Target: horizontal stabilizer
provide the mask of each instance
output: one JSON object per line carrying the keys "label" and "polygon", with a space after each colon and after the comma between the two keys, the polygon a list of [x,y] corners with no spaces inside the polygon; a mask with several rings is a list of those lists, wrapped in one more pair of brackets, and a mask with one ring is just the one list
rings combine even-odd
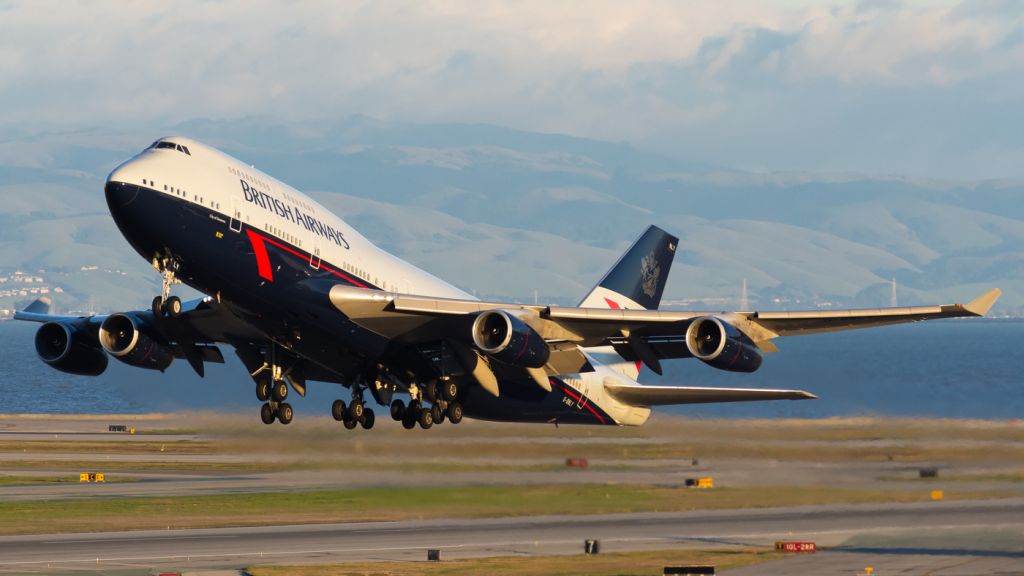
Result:
{"label": "horizontal stabilizer", "polygon": [[668,386],[656,386],[611,384],[606,382],[605,387],[607,392],[618,401],[634,406],[652,406],[685,404],[735,402],[777,400],[796,400],[817,399],[816,395],[801,390],[754,389]]}

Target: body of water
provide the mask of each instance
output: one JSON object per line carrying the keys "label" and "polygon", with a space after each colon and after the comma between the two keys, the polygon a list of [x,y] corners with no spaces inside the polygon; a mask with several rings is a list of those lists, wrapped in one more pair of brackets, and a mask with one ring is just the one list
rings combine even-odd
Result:
{"label": "body of water", "polygon": [[[647,383],[705,386],[799,388],[818,394],[820,400],[668,407],[656,410],[693,416],[724,417],[811,417],[882,415],[1001,419],[1024,417],[1024,354],[1017,343],[1024,342],[1024,321],[1000,320],[948,320],[840,333],[776,339],[781,353],[767,355],[761,369],[752,375],[721,372],[693,359],[665,362],[665,377],[658,378],[646,371],[640,380]],[[184,362],[175,362],[166,374],[131,368],[112,359],[106,374],[95,378],[66,375],[50,368],[37,359],[32,342],[37,325],[19,322],[0,322],[0,362],[7,376],[0,383],[5,400],[0,413],[126,413],[192,409],[251,410],[255,416],[258,405],[251,380],[228,346],[222,348],[229,362],[223,366],[207,365],[207,378],[199,379]],[[291,400],[298,413],[328,414],[331,399],[348,396],[335,385],[312,383],[308,397]]]}

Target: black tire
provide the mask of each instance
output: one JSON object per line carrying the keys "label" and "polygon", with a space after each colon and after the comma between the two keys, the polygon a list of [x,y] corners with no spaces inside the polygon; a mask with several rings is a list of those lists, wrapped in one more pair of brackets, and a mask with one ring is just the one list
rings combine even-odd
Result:
{"label": "black tire", "polygon": [[363,418],[361,422],[362,427],[367,430],[372,429],[374,425],[375,421],[375,412],[371,409],[366,409],[364,412]]}
{"label": "black tire", "polygon": [[431,408],[431,412],[432,418],[434,424],[439,424],[443,423],[445,415],[440,405],[435,403]]}
{"label": "black tire", "polygon": [[390,409],[390,413],[393,420],[397,421],[401,421],[404,416],[406,411],[406,407],[404,403],[401,399],[395,399],[391,404]]}
{"label": "black tire", "polygon": [[265,379],[259,379],[256,384],[256,395],[259,400],[265,402],[269,400],[271,395],[271,389],[270,382]]}
{"label": "black tire", "polygon": [[273,423],[276,418],[276,414],[274,410],[269,403],[264,403],[261,407],[260,415],[263,423],[268,425]]}
{"label": "black tire", "polygon": [[161,296],[156,296],[153,300],[151,309],[155,317],[158,319],[163,316],[163,300]]}
{"label": "black tire", "polygon": [[287,383],[282,380],[274,383],[272,391],[273,399],[278,402],[280,402],[286,399],[288,395],[288,388]]}
{"label": "black tire", "polygon": [[339,422],[344,420],[347,411],[347,407],[344,401],[340,399],[336,399],[332,404],[331,412],[334,419]]}
{"label": "black tire", "polygon": [[448,380],[443,383],[442,390],[442,394],[445,400],[451,402],[455,400],[458,396],[458,388],[457,383],[453,380]]}
{"label": "black tire", "polygon": [[164,309],[169,317],[176,317],[180,315],[182,311],[182,303],[179,297],[175,296],[170,296],[164,304]]}
{"label": "black tire", "polygon": [[361,402],[353,402],[349,407],[349,412],[348,417],[352,420],[357,422],[361,421],[365,413],[365,405]]}
{"label": "black tire", "polygon": [[359,424],[358,422],[347,417],[343,422],[344,427],[348,430],[351,430],[357,427]]}
{"label": "black tire", "polygon": [[431,410],[424,409],[419,412],[418,422],[421,428],[428,429],[432,427],[433,423],[433,418]]}
{"label": "black tire", "polygon": [[414,429],[417,423],[415,419],[409,418],[407,417],[402,420],[402,424],[405,429],[409,430]]}
{"label": "black tire", "polygon": [[453,424],[457,424],[461,422],[463,418],[463,408],[461,404],[457,402],[452,402],[454,403],[450,404],[447,410],[447,414],[449,421]]}
{"label": "black tire", "polygon": [[291,405],[287,403],[282,403],[278,406],[277,415],[278,419],[282,425],[286,425],[292,422],[294,414],[293,409]]}
{"label": "black tire", "polygon": [[438,398],[439,388],[437,380],[431,380],[425,385],[424,390],[426,398],[431,402],[436,402],[437,398]]}

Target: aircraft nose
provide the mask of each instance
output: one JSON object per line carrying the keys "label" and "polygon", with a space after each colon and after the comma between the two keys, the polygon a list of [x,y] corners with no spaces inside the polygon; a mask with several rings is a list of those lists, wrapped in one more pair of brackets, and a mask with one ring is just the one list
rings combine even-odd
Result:
{"label": "aircraft nose", "polygon": [[111,208],[125,206],[134,201],[138,193],[138,188],[135,182],[136,179],[133,174],[134,170],[130,166],[131,162],[125,162],[116,168],[108,175],[105,187],[105,192],[108,204]]}

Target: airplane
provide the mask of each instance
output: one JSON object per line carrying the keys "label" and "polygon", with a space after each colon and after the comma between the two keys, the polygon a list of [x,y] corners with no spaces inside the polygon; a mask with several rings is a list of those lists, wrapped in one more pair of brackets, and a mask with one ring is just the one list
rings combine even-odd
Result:
{"label": "airplane", "polygon": [[[694,358],[716,369],[738,372],[757,371],[765,353],[776,352],[774,338],[943,318],[984,316],[1001,293],[994,288],[965,305],[791,312],[702,312],[658,310],[679,239],[655,226],[647,228],[576,307],[484,301],[382,250],[311,197],[221,151],[186,137],[161,138],[114,169],[105,182],[105,196],[112,218],[128,243],[162,275],[162,289],[149,308],[89,317],[50,314],[50,301],[40,298],[14,316],[19,320],[41,323],[34,338],[39,359],[57,370],[87,376],[101,375],[111,357],[131,366],[164,372],[175,359],[185,360],[201,378],[206,363],[224,363],[220,345],[231,346],[254,382],[262,422],[288,424],[295,417],[288,391],[305,396],[309,381],[334,383],[350,390],[350,398],[333,400],[330,413],[348,429],[374,427],[375,415],[366,393],[407,429],[472,418],[512,422],[638,426],[648,421],[653,406],[694,403],[815,399],[803,390],[641,385],[637,378],[643,366],[661,375],[663,360]],[[182,282],[206,295],[185,303],[170,291]]]}

